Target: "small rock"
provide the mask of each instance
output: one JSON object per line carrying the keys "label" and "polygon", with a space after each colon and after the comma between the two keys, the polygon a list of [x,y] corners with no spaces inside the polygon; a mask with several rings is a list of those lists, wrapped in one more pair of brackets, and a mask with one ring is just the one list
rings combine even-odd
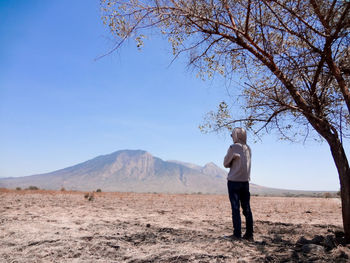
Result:
{"label": "small rock", "polygon": [[282,242],[282,237],[278,235],[275,235],[273,239],[272,240],[273,243],[278,243]]}
{"label": "small rock", "polygon": [[345,244],[346,246],[346,242],[345,233],[341,231],[335,231],[335,240],[334,240],[336,245],[339,245],[340,244],[344,246]]}
{"label": "small rock", "polygon": [[323,236],[317,235],[310,241],[310,242],[314,244],[318,244],[319,245],[323,243],[325,238]]}
{"label": "small rock", "polygon": [[265,258],[265,260],[263,261],[268,262],[274,262],[275,260],[275,258],[269,255],[266,255]]}
{"label": "small rock", "polygon": [[302,245],[311,243],[303,236],[301,236],[296,243],[298,245]]}
{"label": "small rock", "polygon": [[151,225],[149,223],[145,226],[148,228],[150,228]]}
{"label": "small rock", "polygon": [[337,248],[332,251],[333,257],[337,259],[339,259],[339,261],[344,260],[348,260],[350,257],[350,249],[349,249],[345,247],[341,247],[341,246]]}
{"label": "small rock", "polygon": [[306,244],[302,246],[302,251],[307,254],[314,254],[316,255],[324,252],[324,247],[319,245],[313,244]]}
{"label": "small rock", "polygon": [[264,240],[260,241],[255,241],[255,244],[262,246],[268,245],[266,244],[268,243]]}
{"label": "small rock", "polygon": [[331,235],[327,235],[324,241],[324,244],[327,249],[330,250],[336,247],[334,240],[334,237]]}
{"label": "small rock", "polygon": [[336,257],[334,258],[341,259],[349,259],[349,257],[344,251],[341,251],[337,252],[334,256]]}
{"label": "small rock", "polygon": [[346,234],[342,231],[335,231],[334,233],[336,238],[343,238],[345,235]]}

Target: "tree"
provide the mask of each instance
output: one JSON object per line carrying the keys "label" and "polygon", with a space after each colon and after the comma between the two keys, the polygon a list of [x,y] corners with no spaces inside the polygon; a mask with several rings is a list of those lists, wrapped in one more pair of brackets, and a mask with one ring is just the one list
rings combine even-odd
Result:
{"label": "tree", "polygon": [[202,127],[211,130],[230,129],[237,123],[244,124],[246,128],[258,133],[275,128],[286,138],[300,134],[306,137],[311,129],[328,143],[339,175],[341,190],[343,224],[347,242],[350,242],[350,168],[343,144],[343,138],[349,137],[350,117],[350,93],[349,89],[350,69],[350,39],[349,35],[350,23],[349,0],[189,0],[141,0],[121,1],[101,0],[103,20],[118,40],[114,50],[119,48],[126,39],[134,38],[138,47],[142,47],[145,29],[151,28],[158,29],[171,43],[175,59],[181,53],[189,53],[189,64],[197,68],[201,76],[211,76],[216,72],[228,77],[239,73],[242,77],[243,87],[232,87],[240,90],[242,94],[237,102],[245,109],[244,116],[232,115],[226,102],[220,104],[217,112],[213,112],[208,115],[208,122]]}

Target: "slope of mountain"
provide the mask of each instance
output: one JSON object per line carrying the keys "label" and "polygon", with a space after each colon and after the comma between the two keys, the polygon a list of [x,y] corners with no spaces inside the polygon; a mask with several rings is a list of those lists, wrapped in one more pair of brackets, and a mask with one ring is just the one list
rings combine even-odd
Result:
{"label": "slope of mountain", "polygon": [[[164,161],[159,158],[153,156],[148,152],[140,150],[122,150],[107,155],[103,155],[79,164],[49,173],[22,177],[0,178],[0,188],[10,188],[36,186],[42,189],[48,189],[57,190],[63,187],[68,190],[79,190],[88,191],[95,190],[99,188],[105,191],[136,192],[188,193],[198,193],[223,194],[227,193],[226,179],[227,171],[223,170],[213,163],[209,163],[203,166],[177,161]],[[250,189],[252,194],[282,196],[319,196],[325,193],[318,191],[300,191],[269,188],[250,183]]]}
{"label": "slope of mountain", "polygon": [[22,177],[0,179],[0,187],[12,188],[34,186],[45,189],[58,189],[62,188],[74,190],[95,190],[100,187],[104,191],[123,191],[146,192],[187,193],[226,193],[226,172],[212,163],[207,164],[203,167],[187,163],[183,163],[178,161],[164,161],[159,158],[153,156],[148,152],[140,150],[122,150],[107,155],[103,155],[76,165],[49,173]]}

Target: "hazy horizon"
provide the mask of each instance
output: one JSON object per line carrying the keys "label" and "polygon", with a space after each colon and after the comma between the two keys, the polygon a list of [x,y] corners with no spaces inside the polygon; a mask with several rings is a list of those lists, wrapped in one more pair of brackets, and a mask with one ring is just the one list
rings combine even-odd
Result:
{"label": "hazy horizon", "polygon": [[[225,170],[227,173],[229,169],[223,168],[221,167],[217,164],[213,162],[209,162],[203,165],[199,165],[194,163],[188,162],[185,160],[165,160],[159,156],[154,156],[153,154],[146,150],[142,149],[120,149],[111,153],[107,153],[102,155],[96,156],[94,158],[86,160],[83,162],[74,164],[74,165],[66,167],[62,167],[62,168],[56,170],[41,172],[43,173],[24,175],[26,176],[14,176],[4,177],[0,175],[0,178],[10,178],[25,177],[29,176],[45,174],[52,173],[57,171],[62,170],[76,166],[99,157],[106,156],[119,152],[128,151],[141,151],[145,152],[150,153],[153,157],[161,159],[162,161],[169,162],[173,162],[186,163],[186,164],[198,166],[203,168],[206,165],[212,163],[223,170]],[[330,191],[328,192],[333,192],[336,190],[324,189],[318,190],[302,189],[282,188],[276,187],[272,187],[268,185],[265,185],[257,184],[253,181],[249,182],[251,183],[260,186],[269,188],[282,190],[303,191],[311,191],[309,192],[316,191],[325,192]]]}

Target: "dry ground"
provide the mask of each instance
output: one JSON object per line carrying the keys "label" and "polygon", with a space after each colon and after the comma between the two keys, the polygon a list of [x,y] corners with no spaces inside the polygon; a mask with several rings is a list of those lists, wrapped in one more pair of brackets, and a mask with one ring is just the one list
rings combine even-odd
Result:
{"label": "dry ground", "polygon": [[231,241],[221,238],[232,233],[231,212],[227,196],[213,195],[178,195],[122,193],[95,193],[94,201],[87,201],[83,192],[37,191],[20,191],[0,190],[0,262],[168,262],[346,262],[350,262],[350,246],[342,243],[340,203],[338,199],[265,197],[252,197],[251,203],[255,222],[255,241]]}

